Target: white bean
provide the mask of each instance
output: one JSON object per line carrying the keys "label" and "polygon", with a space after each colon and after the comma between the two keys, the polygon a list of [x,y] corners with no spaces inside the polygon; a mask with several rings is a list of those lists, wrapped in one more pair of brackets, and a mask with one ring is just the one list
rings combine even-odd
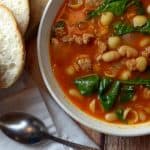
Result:
{"label": "white bean", "polygon": [[145,57],[141,56],[137,58],[136,61],[136,66],[137,70],[141,72],[145,71],[146,67],[147,69],[148,62],[147,64],[147,59]]}
{"label": "white bean", "polygon": [[106,26],[110,25],[110,24],[112,21],[114,17],[113,13],[109,12],[104,12],[103,14],[102,12],[101,20],[100,20],[102,25]]}
{"label": "white bean", "polygon": [[136,15],[133,19],[133,23],[134,27],[140,27],[144,25],[145,23],[146,25],[147,19],[145,16],[139,15],[137,17]]}
{"label": "white bean", "polygon": [[109,37],[108,42],[108,44],[109,48],[114,49],[116,48],[120,45],[121,41],[120,37],[116,36],[112,36],[114,37]]}
{"label": "white bean", "polygon": [[116,113],[112,112],[111,113],[107,113],[105,116],[105,120],[111,122],[116,121],[117,120],[117,116]]}
{"label": "white bean", "polygon": [[138,53],[136,49],[126,45],[121,46],[118,50],[119,54],[122,56],[126,56],[128,58],[133,58],[138,56]]}
{"label": "white bean", "polygon": [[104,53],[102,56],[102,60],[106,62],[110,62],[118,60],[120,58],[120,54],[116,51],[111,51]]}

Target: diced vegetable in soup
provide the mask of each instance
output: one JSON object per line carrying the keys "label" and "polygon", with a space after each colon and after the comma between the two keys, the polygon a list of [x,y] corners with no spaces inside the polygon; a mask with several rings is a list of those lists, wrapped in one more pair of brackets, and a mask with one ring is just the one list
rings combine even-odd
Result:
{"label": "diced vegetable in soup", "polygon": [[58,13],[53,25],[51,34],[50,49],[51,62],[54,74],[59,84],[72,103],[86,113],[94,117],[111,123],[134,124],[142,123],[150,121],[150,0],[64,0],[64,2]]}

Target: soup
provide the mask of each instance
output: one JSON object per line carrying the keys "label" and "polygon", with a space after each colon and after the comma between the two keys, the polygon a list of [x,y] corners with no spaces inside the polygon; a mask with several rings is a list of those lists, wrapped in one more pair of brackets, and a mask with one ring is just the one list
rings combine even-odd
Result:
{"label": "soup", "polygon": [[150,1],[146,0],[65,0],[57,15],[52,28],[50,46],[50,50],[51,62],[54,74],[63,91],[76,106],[86,113],[96,118],[112,123],[131,124],[135,124],[147,122],[150,120],[150,43]]}

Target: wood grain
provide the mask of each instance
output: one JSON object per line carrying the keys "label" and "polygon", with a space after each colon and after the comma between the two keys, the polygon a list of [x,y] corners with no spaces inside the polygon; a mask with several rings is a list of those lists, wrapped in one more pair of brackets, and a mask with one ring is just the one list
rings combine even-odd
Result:
{"label": "wood grain", "polygon": [[121,137],[109,136],[105,136],[105,140],[104,147],[105,150],[149,150],[150,148],[150,136],[136,137]]}

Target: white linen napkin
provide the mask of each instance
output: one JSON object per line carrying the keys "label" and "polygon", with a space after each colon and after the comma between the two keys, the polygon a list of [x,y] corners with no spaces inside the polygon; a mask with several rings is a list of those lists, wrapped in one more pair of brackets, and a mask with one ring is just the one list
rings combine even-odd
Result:
{"label": "white linen napkin", "polygon": [[[79,127],[70,117],[66,115],[64,111],[57,105],[46,90],[40,88],[40,91],[31,80],[29,80],[27,74],[20,79],[20,80],[15,86],[7,90],[0,90],[0,114],[8,112],[16,111],[20,111],[29,113],[37,117],[43,121],[46,125],[50,133],[56,136],[81,144],[93,147],[98,148],[96,144],[92,141],[89,138]],[[60,144],[51,141],[47,143],[41,144],[39,144],[35,146],[28,146],[19,144],[13,141],[8,138],[2,133],[0,131],[0,150],[2,149],[9,150],[71,150],[71,148],[69,148]]]}

